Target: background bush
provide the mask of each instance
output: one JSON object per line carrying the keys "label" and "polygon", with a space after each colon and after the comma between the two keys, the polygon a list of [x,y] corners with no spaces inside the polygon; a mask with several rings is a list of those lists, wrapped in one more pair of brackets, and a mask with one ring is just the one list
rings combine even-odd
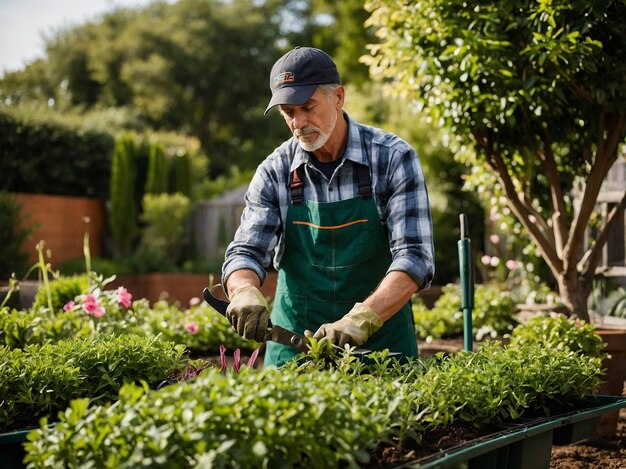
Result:
{"label": "background bush", "polygon": [[0,109],[0,187],[11,192],[106,198],[108,196],[110,168],[114,139],[110,134],[101,131],[89,130],[57,120],[49,116],[37,117],[33,114],[27,116]]}
{"label": "background bush", "polygon": [[6,192],[0,192],[0,279],[5,280],[10,278],[13,273],[19,278],[25,274],[28,268],[28,255],[22,251],[22,245],[28,236],[31,230],[29,227],[24,227],[20,218],[20,208],[12,195]]}

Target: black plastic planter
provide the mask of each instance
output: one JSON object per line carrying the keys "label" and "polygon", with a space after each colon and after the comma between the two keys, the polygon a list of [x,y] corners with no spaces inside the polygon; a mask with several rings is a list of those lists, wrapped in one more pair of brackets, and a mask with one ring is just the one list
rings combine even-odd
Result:
{"label": "black plastic planter", "polygon": [[576,443],[592,437],[603,414],[626,407],[626,398],[611,396],[590,396],[585,399],[589,406],[577,411],[552,417],[539,418],[527,423],[516,425],[506,430],[480,438],[446,450],[439,454],[426,457],[395,467],[402,468],[441,469],[463,467],[482,469],[534,469],[549,468],[552,444],[558,446]]}
{"label": "black plastic planter", "polygon": [[0,434],[0,459],[2,468],[11,469],[23,468],[26,465],[22,462],[26,454],[22,444],[27,441],[26,436],[33,428],[29,429]]}

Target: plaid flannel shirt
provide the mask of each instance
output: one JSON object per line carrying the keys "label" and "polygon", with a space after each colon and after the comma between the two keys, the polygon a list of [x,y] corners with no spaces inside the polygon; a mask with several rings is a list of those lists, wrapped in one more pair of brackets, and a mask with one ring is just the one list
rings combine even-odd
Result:
{"label": "plaid flannel shirt", "polygon": [[298,167],[304,164],[304,199],[320,203],[340,201],[358,196],[356,164],[369,165],[376,206],[382,222],[386,226],[393,260],[387,271],[402,271],[412,277],[422,289],[429,288],[434,272],[432,226],[427,190],[418,155],[410,145],[394,134],[355,122],[343,113],[348,123],[348,139],[343,160],[329,180],[312,164],[310,154],[303,150],[293,137],[281,145],[259,165],[245,195],[245,206],[241,219],[241,224],[226,252],[222,273],[222,285],[234,270],[249,269],[255,271],[263,283],[273,257],[274,268],[278,271],[284,250],[284,229],[290,198],[290,173]]}

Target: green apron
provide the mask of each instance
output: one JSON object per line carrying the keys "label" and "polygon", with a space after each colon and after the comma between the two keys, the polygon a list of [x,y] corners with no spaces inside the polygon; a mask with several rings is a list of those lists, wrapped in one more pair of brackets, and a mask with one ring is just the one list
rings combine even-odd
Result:
{"label": "green apron", "polygon": [[[380,219],[371,190],[370,175],[368,169],[362,177],[363,171],[359,171],[359,179],[366,178],[365,184],[369,191],[363,191],[359,181],[361,196],[336,202],[320,203],[304,200],[294,200],[292,182],[292,202],[288,208],[285,229],[285,248],[278,274],[278,279],[271,319],[272,323],[299,333],[309,330],[315,332],[322,324],[335,322],[349,312],[356,302],[361,302],[372,293],[385,275],[391,261],[389,241]],[[388,349],[393,352],[399,352],[408,357],[418,357],[418,352],[410,301],[378,329],[362,347],[371,350]],[[295,348],[268,341],[263,366],[281,366],[300,353]],[[302,179],[294,171],[293,179]]]}

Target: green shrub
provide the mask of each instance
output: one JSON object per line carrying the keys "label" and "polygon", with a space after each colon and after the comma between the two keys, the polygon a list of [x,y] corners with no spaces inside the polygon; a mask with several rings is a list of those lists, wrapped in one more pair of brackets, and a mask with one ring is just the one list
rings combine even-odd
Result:
{"label": "green shrub", "polygon": [[22,350],[0,347],[0,431],[5,431],[9,428],[35,424],[41,416],[55,417],[57,411],[62,410],[75,398],[88,397],[94,402],[107,402],[116,399],[120,387],[125,383],[145,381],[153,385],[183,368],[183,355],[184,347],[152,337],[127,335],[118,337],[108,336],[86,339],[72,339],[54,344],[32,345]]}
{"label": "green shrub", "polygon": [[106,199],[108,195],[111,158],[115,139],[109,134],[101,131],[87,130],[78,125],[72,125],[48,115],[33,113],[27,116],[4,109],[0,113],[0,187],[11,192],[19,192],[94,197]]}
{"label": "green shrub", "polygon": [[167,192],[168,187],[168,164],[162,147],[157,143],[151,143],[149,150],[149,159],[147,177],[144,192],[144,194],[159,194]]}
{"label": "green shrub", "polygon": [[[53,312],[61,311],[68,302],[73,300],[80,295],[88,292],[89,288],[89,277],[86,273],[81,275],[67,276],[62,276],[49,282],[49,286],[52,300]],[[36,293],[32,307],[34,309],[47,308],[48,306],[46,289],[42,287]]]}
{"label": "green shrub", "polygon": [[133,134],[125,133],[118,137],[116,142],[112,160],[110,187],[109,214],[109,222],[114,243],[114,251],[118,257],[130,254],[138,229],[137,224],[137,211],[135,195],[135,138]]}
{"label": "green shrub", "polygon": [[185,241],[185,220],[191,211],[191,203],[188,197],[178,193],[174,194],[167,194],[163,193],[158,195],[146,194],[143,200],[143,212],[140,219],[144,224],[136,258],[145,271],[172,271],[178,265],[182,247]]}
{"label": "green shrub", "polygon": [[517,326],[511,334],[511,347],[529,343],[535,343],[550,349],[565,349],[595,357],[604,357],[602,339],[595,331],[595,327],[580,320],[572,320],[561,314],[556,314],[548,316],[535,316],[525,324]]}
{"label": "green shrub", "polygon": [[[86,289],[67,301],[57,299],[56,293],[53,302],[61,304],[52,314],[48,311],[45,295],[39,299],[45,303],[43,308],[32,308],[28,311],[4,310],[0,313],[0,343],[10,348],[25,348],[30,345],[52,343],[73,338],[93,338],[103,334],[137,334],[149,337],[157,336],[185,346],[194,354],[199,355],[216,354],[221,344],[231,349],[252,349],[259,345],[255,342],[246,340],[237,333],[223,316],[205,303],[201,302],[184,310],[161,300],[152,305],[145,299],[134,300],[128,307],[120,299],[120,295],[127,295],[123,286],[115,290],[106,289],[106,280],[96,277],[89,290]],[[84,302],[88,292],[93,295],[92,304],[99,305],[101,314],[95,315],[86,311]],[[60,284],[75,284],[74,279],[79,277],[62,278]],[[51,285],[58,285],[57,281],[52,281]],[[67,310],[63,310],[63,305],[67,305]]]}
{"label": "green shrub", "polygon": [[123,386],[116,405],[90,405],[87,400],[73,401],[53,429],[43,425],[29,436],[27,461],[33,468],[88,464],[98,467],[310,467],[314,468],[357,467],[369,463],[369,451],[384,443],[403,444],[405,438],[420,439],[420,435],[432,428],[457,422],[471,422],[478,426],[517,418],[528,409],[541,409],[552,403],[568,404],[594,389],[600,371],[599,360],[566,350],[549,350],[537,344],[526,344],[517,349],[505,349],[497,342],[491,342],[475,353],[462,353],[389,366],[383,352],[373,356],[374,363],[367,366],[351,357],[336,357],[335,368],[322,370],[313,361],[295,362],[282,369],[271,368],[260,371],[244,368],[238,375],[231,371],[222,376],[216,368],[208,368],[198,379],[169,386],[155,392],[144,386]]}
{"label": "green shrub", "polygon": [[[477,284],[475,290],[474,306],[472,317],[473,334],[476,340],[482,340],[486,337],[493,338],[511,332],[517,323],[515,318],[516,310],[515,302],[510,293],[497,283]],[[435,303],[432,309],[428,309],[417,296],[413,305],[413,316],[418,336],[426,340],[462,336],[464,325],[461,300],[461,286],[454,284],[448,284],[442,288],[442,294]]]}
{"label": "green shrub", "polygon": [[15,200],[14,196],[4,191],[0,191],[0,280],[8,280],[14,272],[18,278],[22,277],[26,272],[28,268],[28,255],[22,249],[22,245],[32,230],[30,227],[26,226],[20,216],[20,206]]}

